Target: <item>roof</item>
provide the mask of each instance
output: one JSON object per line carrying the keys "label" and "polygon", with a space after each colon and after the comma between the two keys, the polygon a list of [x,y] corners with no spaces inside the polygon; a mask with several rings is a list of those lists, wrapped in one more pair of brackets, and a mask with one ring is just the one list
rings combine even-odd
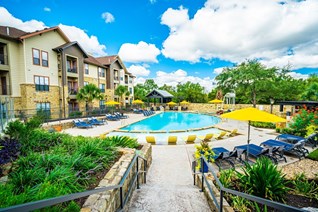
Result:
{"label": "roof", "polygon": [[164,90],[155,89],[153,90],[146,95],[146,97],[157,96],[159,95],[160,96],[164,98],[171,98],[174,96],[168,92]]}
{"label": "roof", "polygon": [[75,45],[81,50],[86,58],[88,58],[89,55],[85,52],[83,48],[75,41],[71,42],[69,42],[59,46],[53,49],[55,51],[60,52],[66,49],[67,48],[68,48]]}
{"label": "roof", "polygon": [[36,35],[40,35],[40,34],[56,30],[65,40],[66,42],[70,42],[69,38],[65,35],[63,31],[57,26],[49,28],[45,28],[42,30],[38,30],[34,32],[28,33],[20,37],[19,39],[25,39]]}
{"label": "roof", "polygon": [[104,65],[97,60],[92,56],[88,55],[88,58],[85,58],[84,61],[86,63],[92,64],[97,66],[104,67]]}
{"label": "roof", "polygon": [[23,31],[13,27],[5,26],[0,26],[0,36],[8,38],[17,39],[23,35],[27,34],[27,32]]}
{"label": "roof", "polygon": [[95,59],[104,65],[109,65],[116,61],[118,59],[118,55],[111,55],[113,56],[109,56],[99,57]]}
{"label": "roof", "polygon": [[277,101],[276,104],[289,105],[312,105],[316,106],[317,105],[318,107],[318,101]]}

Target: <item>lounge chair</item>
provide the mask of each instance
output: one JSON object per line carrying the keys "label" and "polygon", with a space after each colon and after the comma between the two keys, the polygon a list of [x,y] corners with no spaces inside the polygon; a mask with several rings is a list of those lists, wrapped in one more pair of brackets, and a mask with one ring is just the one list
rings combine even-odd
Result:
{"label": "lounge chair", "polygon": [[225,131],[221,131],[220,134],[219,134],[214,138],[218,139],[222,139],[226,134],[226,132]]}
{"label": "lounge chair", "polygon": [[88,123],[94,125],[103,125],[106,123],[104,121],[100,121],[98,120],[94,117],[90,118],[88,118]]}
{"label": "lounge chair", "polygon": [[211,133],[209,134],[204,135],[206,136],[198,136],[199,139],[203,141],[211,141],[212,137],[213,139],[213,134]]}
{"label": "lounge chair", "polygon": [[189,144],[193,144],[197,138],[197,136],[195,135],[188,135],[188,136],[184,138],[185,143]]}
{"label": "lounge chair", "polygon": [[177,136],[169,136],[168,139],[168,144],[171,145],[176,145],[177,141]]}
{"label": "lounge chair", "polygon": [[299,159],[306,156],[309,152],[305,147],[304,149],[304,141],[297,142],[296,144],[292,144],[285,142],[271,139],[261,143],[262,146],[271,147],[278,147],[282,146],[283,147],[283,151],[288,153],[296,155]]}
{"label": "lounge chair", "polygon": [[318,133],[313,133],[306,138],[305,138],[298,136],[286,134],[282,134],[276,137],[275,140],[278,140],[294,144],[299,142],[304,141],[306,145],[307,144],[313,147],[316,147],[318,144]]}
{"label": "lounge chair", "polygon": [[78,128],[91,128],[94,126],[91,124],[89,124],[81,120],[73,120],[74,125]]}
{"label": "lounge chair", "polygon": [[156,141],[154,136],[146,136],[146,141],[147,143],[156,144]]}
{"label": "lounge chair", "polygon": [[225,136],[231,137],[236,135],[238,131],[238,129],[234,129],[230,132],[225,134],[227,135]]}
{"label": "lounge chair", "polygon": [[112,121],[118,121],[119,119],[119,118],[110,114],[106,114],[106,119]]}
{"label": "lounge chair", "polygon": [[273,148],[264,148],[260,146],[258,146],[254,144],[250,144],[246,145],[236,146],[235,149],[239,149],[246,150],[244,151],[255,158],[257,158],[261,156],[265,156],[269,158],[275,163],[277,163],[277,159],[274,157],[272,152]]}
{"label": "lounge chair", "polygon": [[230,159],[231,152],[228,150],[222,147],[215,147],[217,148],[212,148],[212,149],[215,154],[213,157],[215,163],[219,168],[220,171],[223,164],[224,161],[228,163],[234,168],[235,168],[234,164]]}

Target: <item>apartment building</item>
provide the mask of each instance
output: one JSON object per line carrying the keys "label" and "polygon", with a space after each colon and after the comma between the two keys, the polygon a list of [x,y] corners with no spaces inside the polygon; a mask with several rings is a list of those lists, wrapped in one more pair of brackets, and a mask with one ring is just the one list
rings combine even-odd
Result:
{"label": "apartment building", "polygon": [[[106,79],[107,83],[106,92],[107,98],[112,100],[113,99],[116,101],[122,101],[121,103],[124,105],[132,103],[134,94],[134,88],[133,90],[134,80],[135,76],[134,76],[130,73],[129,73],[127,69],[118,55],[111,55],[113,56],[109,56],[99,57],[95,59],[98,61],[106,67]],[[114,93],[114,92],[119,85],[127,86],[126,87],[130,94],[128,96],[124,95],[122,99]]]}
{"label": "apartment building", "polygon": [[[46,111],[53,118],[61,118],[68,117],[70,112],[78,110],[84,111],[86,104],[77,100],[76,95],[80,88],[88,83],[92,83],[98,86],[107,96],[108,100],[112,99],[115,87],[108,84],[107,70],[117,70],[117,68],[111,69],[112,66],[116,67],[117,63],[105,65],[98,60],[86,53],[76,41],[71,42],[59,27],[48,28],[30,33],[11,27],[0,26],[0,97],[4,96],[12,98],[13,104],[14,111],[21,111],[27,115],[33,115],[37,111]],[[94,102],[94,107],[98,107],[103,108],[105,100]],[[120,70],[126,70],[124,64],[120,60]],[[119,73],[108,73],[108,75],[119,76]]]}

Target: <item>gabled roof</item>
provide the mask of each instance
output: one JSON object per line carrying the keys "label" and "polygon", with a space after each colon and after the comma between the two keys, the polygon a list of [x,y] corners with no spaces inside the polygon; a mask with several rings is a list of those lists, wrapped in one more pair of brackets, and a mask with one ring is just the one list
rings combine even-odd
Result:
{"label": "gabled roof", "polygon": [[102,64],[92,56],[88,55],[88,58],[85,58],[84,61],[86,63],[92,64],[97,66],[104,67],[104,68],[106,67]]}
{"label": "gabled roof", "polygon": [[38,30],[34,32],[28,33],[18,38],[20,39],[24,39],[35,36],[35,35],[39,35],[44,33],[56,30],[64,39],[66,42],[70,42],[69,38],[65,35],[63,31],[57,26],[49,28],[46,28],[42,30]]}
{"label": "gabled roof", "polygon": [[73,42],[69,42],[59,46],[53,49],[55,51],[60,52],[66,49],[67,48],[72,47],[70,46],[74,46],[76,45],[83,53],[86,58],[88,58],[88,55],[80,45],[75,41]]}
{"label": "gabled roof", "polygon": [[149,97],[154,95],[155,96],[159,95],[164,98],[171,98],[174,96],[168,92],[164,90],[155,89],[153,90],[146,95],[146,97]]}
{"label": "gabled roof", "polygon": [[113,56],[109,56],[99,57],[95,59],[104,65],[110,65],[118,59],[118,55],[111,55]]}
{"label": "gabled roof", "polygon": [[5,26],[0,26],[0,36],[2,37],[14,39],[18,39],[23,35],[27,34],[27,32],[23,31],[13,27]]}

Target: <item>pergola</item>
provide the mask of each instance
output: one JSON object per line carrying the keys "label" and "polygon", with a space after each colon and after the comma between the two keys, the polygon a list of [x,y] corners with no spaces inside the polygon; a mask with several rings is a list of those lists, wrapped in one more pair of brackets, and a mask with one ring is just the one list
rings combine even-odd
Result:
{"label": "pergola", "polygon": [[147,99],[149,100],[150,98],[159,99],[161,100],[159,101],[162,105],[162,103],[167,103],[171,101],[173,97],[173,95],[168,92],[164,90],[155,89],[153,90],[146,95]]}
{"label": "pergola", "polygon": [[284,108],[284,105],[288,105],[295,106],[292,109],[291,113],[292,115],[295,111],[296,112],[304,106],[305,106],[309,109],[317,108],[318,106],[318,101],[279,101],[275,103],[280,105],[280,112],[283,112]]}

